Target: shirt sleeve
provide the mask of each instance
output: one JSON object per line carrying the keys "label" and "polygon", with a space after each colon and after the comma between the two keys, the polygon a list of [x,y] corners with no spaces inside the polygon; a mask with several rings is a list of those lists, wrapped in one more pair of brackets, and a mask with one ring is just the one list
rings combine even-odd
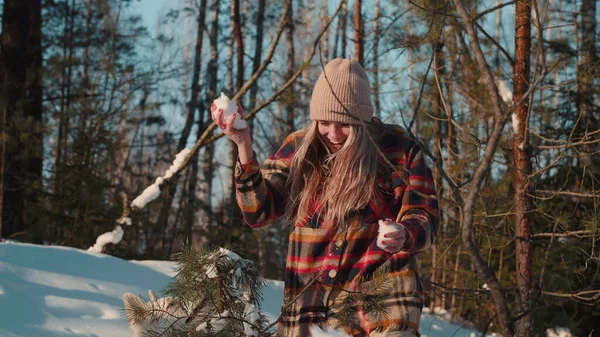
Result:
{"label": "shirt sleeve", "polygon": [[437,234],[439,225],[439,212],[436,192],[431,171],[424,160],[421,149],[413,143],[407,154],[406,166],[404,167],[405,177],[408,183],[402,197],[402,203],[399,215],[399,223],[405,227],[408,235],[404,250],[411,252],[418,252],[429,248],[433,242]]}
{"label": "shirt sleeve", "polygon": [[242,212],[245,222],[250,226],[254,228],[261,227],[268,225],[281,216],[284,215],[288,196],[287,180],[292,157],[295,150],[295,139],[294,134],[288,136],[279,150],[274,154],[265,160],[261,168],[257,161],[255,156],[247,163],[242,165],[238,160],[235,170],[236,196],[237,202]]}

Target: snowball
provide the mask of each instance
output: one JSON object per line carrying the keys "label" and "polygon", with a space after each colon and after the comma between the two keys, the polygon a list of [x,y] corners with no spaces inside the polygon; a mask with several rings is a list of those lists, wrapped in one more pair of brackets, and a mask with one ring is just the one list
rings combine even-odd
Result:
{"label": "snowball", "polygon": [[236,118],[233,124],[233,128],[238,130],[243,129],[247,127],[247,123],[246,122],[237,111],[237,104],[235,101],[231,101],[227,96],[222,93],[221,92],[221,96],[213,101],[213,103],[217,108],[214,113],[219,109],[223,109],[223,113],[222,117],[224,121],[233,114],[235,114]]}
{"label": "snowball", "polygon": [[103,233],[96,239],[96,243],[92,246],[87,249],[91,252],[101,253],[103,247],[107,244],[111,243],[115,244],[120,242],[123,236],[123,230],[120,226],[116,226],[114,230],[110,232]]}
{"label": "snowball", "polygon": [[179,169],[183,163],[185,159],[190,152],[191,150],[187,148],[185,148],[177,154],[176,157],[171,166],[166,172],[164,176],[164,179],[168,179],[172,177]]}
{"label": "snowball", "polygon": [[383,240],[387,240],[389,239],[384,237],[387,233],[394,232],[400,230],[400,225],[399,225],[394,222],[390,222],[386,223],[386,220],[379,220],[378,222],[379,224],[377,241],[376,243],[379,248],[383,249],[387,246],[382,243]]}
{"label": "snowball", "polygon": [[155,199],[160,195],[160,190],[159,186],[164,182],[163,178],[158,177],[155,182],[155,183],[147,187],[142,193],[142,194],[135,198],[131,204],[131,207],[135,207],[138,209],[142,209],[146,204]]}

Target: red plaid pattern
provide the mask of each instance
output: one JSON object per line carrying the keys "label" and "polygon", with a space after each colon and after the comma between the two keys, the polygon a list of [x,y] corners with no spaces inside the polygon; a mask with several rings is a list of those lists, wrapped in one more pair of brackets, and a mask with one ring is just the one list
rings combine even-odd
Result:
{"label": "red plaid pattern", "polygon": [[[423,299],[422,289],[418,274],[415,254],[429,247],[436,235],[438,227],[438,207],[432,175],[418,146],[398,127],[384,124],[378,136],[378,145],[388,161],[396,167],[391,168],[384,159],[380,162],[378,176],[379,191],[377,197],[351,218],[342,231],[323,222],[323,206],[318,206],[304,218],[295,220],[295,228],[290,236],[286,265],[285,290],[280,332],[285,337],[309,336],[308,328],[309,324],[325,324],[333,326],[354,336],[365,336],[418,329]],[[287,197],[287,180],[292,157],[303,138],[303,131],[298,131],[287,137],[278,151],[265,161],[261,169],[255,159],[244,165],[238,164],[236,168],[237,199],[247,224],[253,227],[265,226],[284,214]],[[373,296],[380,295],[381,289],[374,289],[368,285],[377,270],[385,270],[390,286],[386,286],[384,303],[386,315],[371,318],[360,303],[349,304],[345,299],[352,291],[373,292]],[[394,254],[387,253],[376,246],[379,219],[398,219],[409,233],[405,249]],[[338,320],[334,314],[350,309],[354,316],[350,319]]]}

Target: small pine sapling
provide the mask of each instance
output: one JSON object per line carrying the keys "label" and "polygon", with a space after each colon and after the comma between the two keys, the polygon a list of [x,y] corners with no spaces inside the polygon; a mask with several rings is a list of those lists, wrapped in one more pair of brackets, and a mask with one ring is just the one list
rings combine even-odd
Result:
{"label": "small pine sapling", "polygon": [[178,265],[177,274],[164,290],[166,297],[158,299],[152,294],[147,302],[138,296],[128,293],[123,296],[128,321],[137,336],[162,336],[227,337],[245,336],[270,337],[275,333],[267,328],[268,321],[265,315],[260,311],[261,289],[264,285],[264,280],[253,263],[224,248],[212,251],[207,249],[193,249],[187,246],[182,252],[175,255]]}

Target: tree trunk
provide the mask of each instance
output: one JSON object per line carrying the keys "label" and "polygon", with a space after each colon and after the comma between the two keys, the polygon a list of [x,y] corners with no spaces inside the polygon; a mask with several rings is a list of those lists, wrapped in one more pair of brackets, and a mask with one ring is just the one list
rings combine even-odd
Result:
{"label": "tree trunk", "polygon": [[[326,65],[329,59],[329,51],[328,53],[329,47],[328,49],[329,37],[328,30],[326,30],[323,35],[320,42],[322,52],[321,53],[323,56],[323,61]],[[323,15],[328,18],[328,3],[327,5],[328,0],[323,0],[322,3],[322,7]]]}
{"label": "tree trunk", "polygon": [[54,168],[55,172],[54,193],[57,199],[62,199],[62,169],[63,159],[66,155],[70,121],[70,99],[71,77],[72,70],[71,62],[68,62],[71,58],[73,50],[73,23],[75,15],[73,8],[75,0],[71,0],[71,7],[66,0],[64,3],[64,17],[65,19],[64,24],[62,53],[63,61],[61,76],[61,92],[58,131],[56,149],[56,156]]}
{"label": "tree trunk", "polygon": [[[204,245],[204,239],[203,234],[208,232],[213,220],[212,203],[212,192],[214,172],[214,165],[213,161],[214,151],[214,147],[212,143],[206,145],[204,149],[204,155],[205,161],[203,167],[203,178],[200,188],[202,205],[199,216],[201,227],[195,232],[193,242],[197,245]],[[209,35],[210,43],[210,58],[207,69],[208,78],[207,79],[208,84],[207,101],[212,101],[217,97],[218,65],[217,66],[218,58],[219,16],[219,1],[215,0],[212,9],[212,23]]]}
{"label": "tree trunk", "polygon": [[364,67],[364,29],[361,10],[362,8],[362,0],[355,0],[355,44],[355,60]]}
{"label": "tree trunk", "polygon": [[2,115],[2,135],[3,133],[0,179],[1,193],[0,214],[0,238],[28,234],[24,239],[39,242],[35,228],[35,205],[37,201],[37,191],[41,186],[43,146],[41,129],[42,111],[41,67],[42,63],[41,28],[41,1],[5,0],[2,19],[2,32],[0,38],[1,51],[0,56],[0,111]]}
{"label": "tree trunk", "polygon": [[[231,49],[232,53],[235,51],[237,67],[235,78],[235,90],[232,90],[232,93],[240,90],[243,84],[244,79],[243,64],[244,49],[243,48],[243,39],[241,31],[240,5],[238,0],[233,0],[232,3],[231,13],[232,17],[232,28],[235,41],[235,49],[233,43]],[[229,154],[229,165],[231,172],[228,185],[228,199],[226,203],[229,207],[228,212],[228,223],[233,226],[237,224],[241,217],[241,213],[237,207],[235,181],[234,172],[238,155],[237,145],[233,141],[229,140],[230,151]],[[233,79],[233,69],[231,72]]]}
{"label": "tree trunk", "polygon": [[[258,0],[258,4],[256,20],[256,28],[255,43],[254,56],[252,70],[253,75],[257,71],[260,65],[262,57],[262,39],[264,28],[265,0]],[[259,269],[264,275],[266,271],[268,254],[265,250],[265,236],[262,231],[259,234],[257,230],[258,240],[257,254]],[[256,105],[256,102],[259,84],[255,84],[250,90],[249,102],[247,111],[252,111]],[[250,132],[253,132],[253,123],[254,119],[249,121]]]}
{"label": "tree trunk", "polygon": [[[258,0],[258,5],[256,21],[256,29],[255,44],[254,57],[252,71],[253,75],[257,71],[260,65],[262,57],[262,47],[264,26],[265,10],[265,0]],[[251,111],[256,105],[256,99],[258,91],[258,85],[254,85],[250,90],[250,98],[249,102],[248,111]]]}
{"label": "tree trunk", "polygon": [[[408,54],[408,71],[407,69],[409,80],[409,101],[410,111],[416,111],[417,98],[417,94],[416,85],[414,79],[414,66],[416,62],[415,52],[409,49]],[[411,132],[416,135],[419,131],[419,120],[420,119],[416,118],[412,128]],[[412,28],[409,33],[412,34]]]}
{"label": "tree trunk", "polygon": [[[580,55],[579,62],[577,69],[577,106],[579,115],[581,119],[578,136],[583,137],[590,132],[598,130],[600,115],[594,101],[595,93],[594,80],[596,77],[598,61],[596,46],[596,0],[582,0],[580,13],[581,17],[580,29],[581,43],[579,50]],[[592,175],[596,175],[600,174],[600,165],[597,161],[592,159],[599,148],[597,145],[590,144],[583,146],[582,162],[592,171]]]}
{"label": "tree trunk", "polygon": [[[460,262],[461,246],[457,244],[456,254],[454,263],[453,278],[452,288],[455,289],[459,286],[459,281],[458,283],[459,278]],[[454,291],[451,297],[450,311],[453,312],[460,312],[459,310],[455,310],[458,308],[457,301],[457,296],[455,292]]]}
{"label": "tree trunk", "polygon": [[[175,177],[167,187],[166,197],[164,203],[163,203],[157,220],[153,227],[151,235],[151,241],[148,245],[148,250],[154,250],[158,256],[163,256],[166,252],[164,248],[165,242],[156,242],[159,241],[160,234],[165,232],[168,226],[169,216],[172,208],[172,204],[178,189],[177,177]],[[186,146],[192,127],[194,123],[195,111],[197,104],[196,100],[199,92],[199,73],[197,73],[198,78],[193,79],[192,90],[192,97],[191,97],[184,126],[176,148],[176,154],[183,150]],[[201,55],[196,54],[194,62],[194,71],[200,71],[199,58]],[[197,40],[202,40],[202,34],[199,33]],[[197,45],[196,48],[196,53],[201,46]],[[198,61],[198,66],[196,70],[196,64]],[[184,230],[188,230],[187,226]],[[195,77],[196,73],[192,76]]]}
{"label": "tree trunk", "polygon": [[347,8],[347,4],[345,1],[342,5],[342,9],[340,25],[339,35],[341,39],[341,50],[339,56],[339,57],[343,58],[347,58],[348,57],[346,48],[347,48],[346,30],[347,22],[347,15],[348,11]]}
{"label": "tree trunk", "polygon": [[236,84],[236,92],[242,88],[244,81],[244,64],[243,60],[244,56],[244,46],[243,41],[241,21],[240,14],[240,7],[239,0],[233,0],[233,28],[237,50],[236,55],[237,61]]}
{"label": "tree trunk", "polygon": [[379,64],[378,60],[379,58],[378,51],[380,35],[379,27],[380,11],[380,0],[375,0],[374,9],[374,21],[373,28],[374,32],[373,51],[373,91],[375,111],[375,116],[381,119],[381,110],[379,90]]}
{"label": "tree trunk", "polygon": [[[286,82],[292,77],[295,71],[295,59],[294,36],[294,32],[295,28],[294,21],[293,8],[290,8],[288,13],[286,37],[288,44],[288,54],[287,52],[288,64],[287,71],[285,77]],[[294,123],[295,115],[294,106],[296,102],[294,84],[292,84],[286,91],[284,102],[286,107],[286,126],[282,135],[285,137],[294,131]]]}
{"label": "tree trunk", "polygon": [[[513,181],[515,206],[516,246],[516,283],[518,290],[518,314],[524,316],[515,322],[515,336],[520,337],[532,336],[533,331],[531,309],[532,309],[533,275],[533,248],[531,243],[533,232],[533,223],[531,218],[532,202],[529,196],[532,192],[529,177],[532,169],[530,149],[528,145],[528,112],[529,108],[527,100],[516,107],[513,117],[513,152],[514,162]],[[517,0],[516,5],[515,54],[515,61],[513,78],[514,84],[514,102],[520,101],[529,88],[531,48],[531,1],[525,0]]]}
{"label": "tree trunk", "polygon": [[[443,108],[442,99],[438,84],[434,78],[434,83],[432,85],[432,114],[435,118],[433,122],[434,123],[433,130],[434,141],[433,150],[434,160],[442,162],[442,121],[444,115]],[[437,42],[433,45],[434,51],[434,70],[438,75],[438,81],[441,77],[440,75],[443,71],[442,49],[443,45]],[[439,282],[438,277],[438,269],[441,271],[444,267],[440,268],[437,264],[439,259],[437,255],[437,245],[433,245],[432,264],[432,282]],[[437,165],[433,165],[433,176],[437,195],[442,195],[442,175]],[[440,298],[436,296],[431,299],[432,308],[440,305]],[[439,240],[444,238],[442,234],[444,226],[442,226],[438,235]],[[440,221],[445,221],[445,219],[440,219]]]}
{"label": "tree trunk", "polygon": [[[200,92],[200,77],[202,53],[203,39],[205,27],[206,5],[206,0],[201,0],[197,21],[197,35],[193,67],[193,72],[191,90],[191,95],[188,110],[188,114],[192,120],[197,108],[198,111],[198,118],[197,122],[198,134],[201,135],[204,130],[204,104],[198,104],[198,99]],[[192,236],[192,232],[197,206],[196,187],[198,179],[198,164],[199,156],[191,161],[191,175],[188,182],[187,193],[188,202],[187,203],[188,208],[184,215],[184,228],[186,240],[191,240]]]}

